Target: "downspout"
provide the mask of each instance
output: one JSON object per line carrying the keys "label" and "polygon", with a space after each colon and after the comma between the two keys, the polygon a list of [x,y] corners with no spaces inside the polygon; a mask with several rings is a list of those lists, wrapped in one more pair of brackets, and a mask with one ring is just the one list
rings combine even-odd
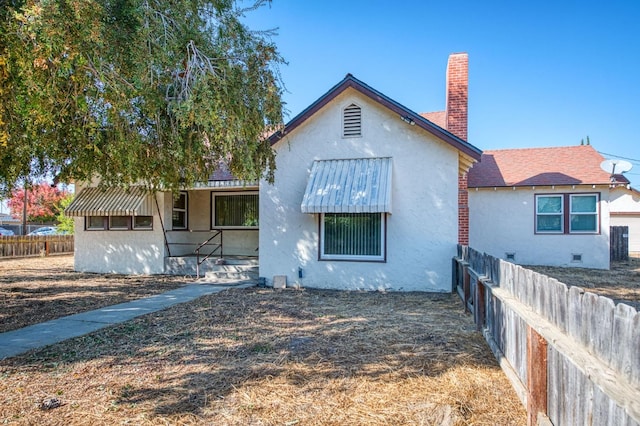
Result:
{"label": "downspout", "polygon": [[160,210],[158,201],[157,197],[158,193],[156,191],[155,195],[155,199],[156,207],[158,211],[160,221],[162,230],[163,232],[163,237],[168,257],[171,257],[169,244],[168,243],[166,235],[166,230],[163,223],[162,215]]}

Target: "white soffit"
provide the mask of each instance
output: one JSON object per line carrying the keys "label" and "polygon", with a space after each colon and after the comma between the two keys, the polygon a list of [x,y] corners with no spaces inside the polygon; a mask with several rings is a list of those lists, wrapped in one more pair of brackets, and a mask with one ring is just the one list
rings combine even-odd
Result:
{"label": "white soffit", "polygon": [[356,159],[317,160],[313,163],[310,175],[301,206],[301,212],[306,213],[391,213],[392,158],[363,158]]}
{"label": "white soffit", "polygon": [[153,216],[153,199],[150,193],[139,187],[132,187],[127,190],[120,188],[107,188],[89,187],[82,190],[65,210],[65,216]]}

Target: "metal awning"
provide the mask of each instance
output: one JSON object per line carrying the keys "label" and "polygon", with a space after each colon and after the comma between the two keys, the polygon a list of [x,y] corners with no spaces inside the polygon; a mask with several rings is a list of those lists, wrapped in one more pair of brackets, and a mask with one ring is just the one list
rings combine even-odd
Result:
{"label": "metal awning", "polygon": [[360,159],[320,160],[314,161],[301,206],[302,213],[391,213],[391,191],[392,163],[391,158],[367,158]]}
{"label": "metal awning", "polygon": [[139,187],[132,187],[126,190],[121,188],[107,188],[89,187],[84,189],[77,195],[69,206],[65,211],[65,216],[149,216],[153,215],[153,199],[150,193]]}

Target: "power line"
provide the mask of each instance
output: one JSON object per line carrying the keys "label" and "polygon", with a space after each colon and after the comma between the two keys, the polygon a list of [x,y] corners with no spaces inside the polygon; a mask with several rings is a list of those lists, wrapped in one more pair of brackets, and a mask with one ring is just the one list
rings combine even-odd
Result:
{"label": "power line", "polygon": [[616,155],[602,152],[600,151],[597,152],[601,154],[602,155],[604,155],[617,158],[626,160],[640,164],[640,160]]}

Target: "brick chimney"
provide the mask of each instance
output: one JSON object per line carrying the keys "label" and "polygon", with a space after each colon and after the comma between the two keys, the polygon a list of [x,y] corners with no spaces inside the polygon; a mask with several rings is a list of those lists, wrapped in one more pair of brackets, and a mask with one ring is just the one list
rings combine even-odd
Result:
{"label": "brick chimney", "polygon": [[[465,53],[456,53],[449,56],[446,79],[446,126],[447,130],[462,139],[466,141],[468,137],[468,55]],[[469,215],[467,181],[467,175],[465,174],[458,178],[458,243],[464,245],[469,245]]]}
{"label": "brick chimney", "polygon": [[466,142],[468,133],[467,126],[468,104],[468,55],[465,53],[457,53],[449,55],[446,80],[446,129]]}

